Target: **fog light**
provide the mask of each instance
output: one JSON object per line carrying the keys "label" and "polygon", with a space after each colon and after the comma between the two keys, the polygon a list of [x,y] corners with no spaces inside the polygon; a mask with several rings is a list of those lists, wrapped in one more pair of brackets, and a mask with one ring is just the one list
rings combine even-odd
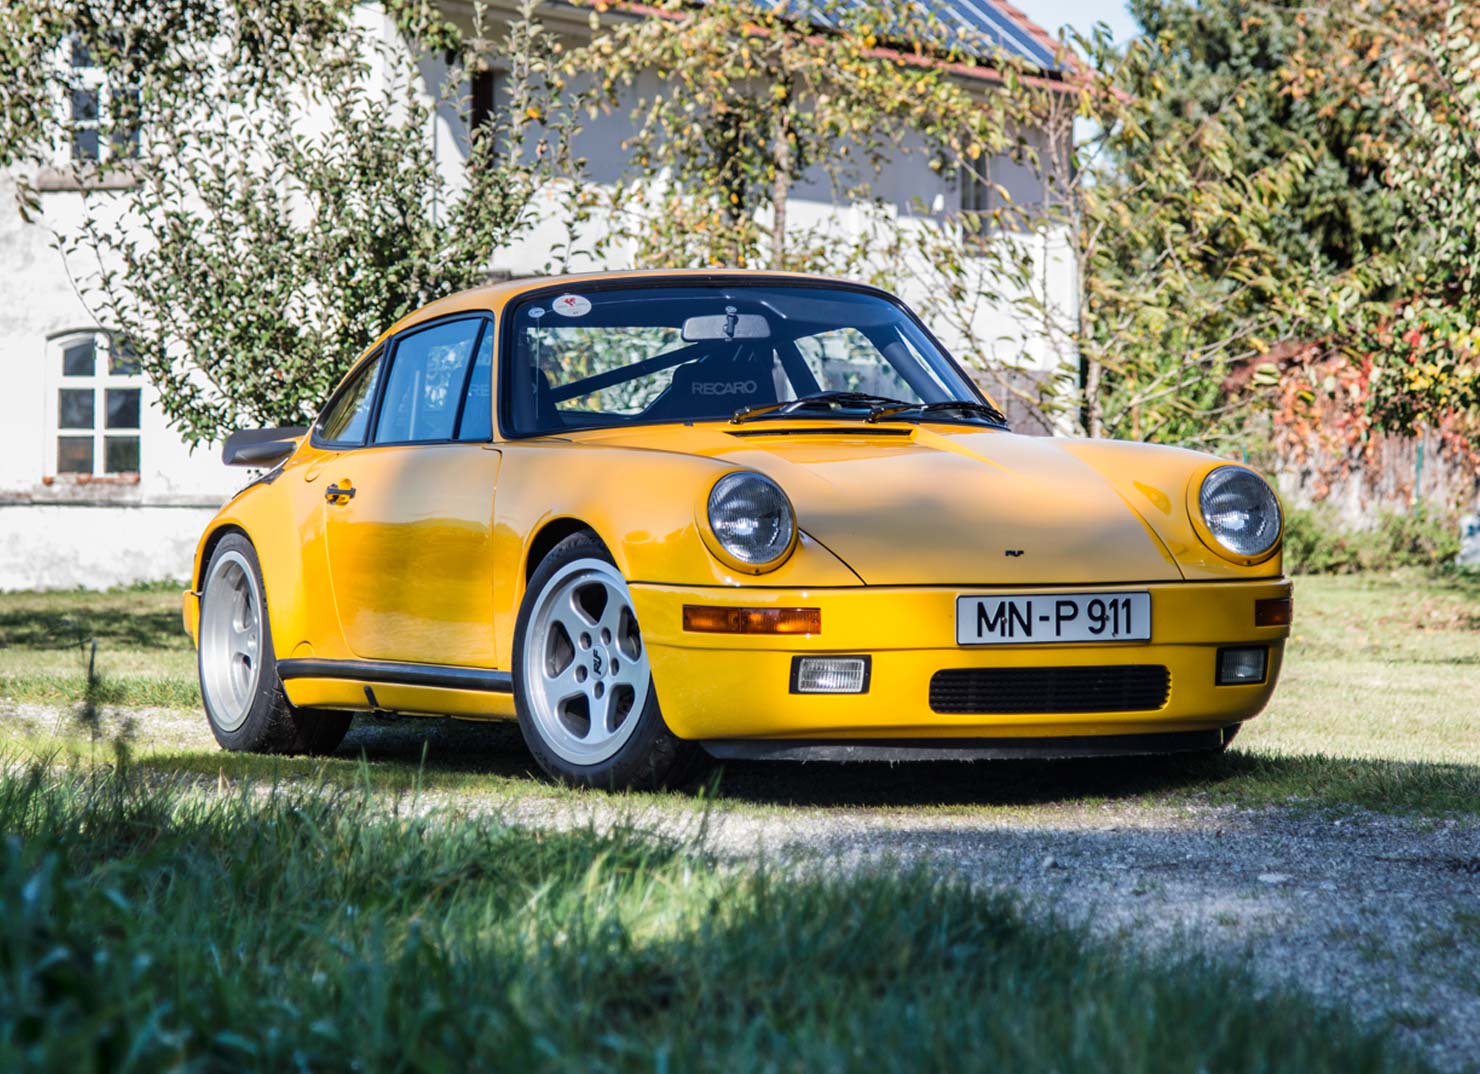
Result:
{"label": "fog light", "polygon": [[871,658],[867,656],[827,657],[799,657],[793,658],[790,689],[792,693],[833,694],[858,694],[867,692],[870,678]]}
{"label": "fog light", "polygon": [[1241,685],[1262,683],[1265,679],[1267,659],[1267,649],[1263,647],[1256,648],[1229,648],[1219,650],[1218,655],[1217,685]]}

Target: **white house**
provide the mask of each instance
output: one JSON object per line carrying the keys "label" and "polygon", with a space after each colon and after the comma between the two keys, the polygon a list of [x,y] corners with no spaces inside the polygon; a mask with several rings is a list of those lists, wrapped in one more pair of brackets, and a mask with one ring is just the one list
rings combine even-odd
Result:
{"label": "white house", "polygon": [[[189,451],[168,426],[129,348],[88,310],[53,239],[74,230],[82,216],[79,167],[113,150],[87,123],[108,105],[110,89],[103,72],[90,68],[86,56],[63,56],[73,85],[83,89],[69,100],[80,132],[58,148],[55,165],[30,176],[0,172],[0,345],[7,389],[0,397],[0,589],[95,587],[186,576],[197,536],[212,513],[245,482],[245,472],[222,467],[216,450]],[[993,188],[978,178],[944,177],[930,170],[921,154],[905,154],[884,169],[873,190],[902,209],[920,203],[942,210],[985,208]],[[928,0],[941,17],[983,35],[1044,70],[1053,71],[1054,40],[1004,0]],[[1071,322],[1078,285],[1059,236],[1008,236],[999,241],[1030,242],[1040,285]],[[621,142],[629,121],[619,112],[589,123],[577,148],[597,181],[614,181],[626,167]],[[834,204],[827,186],[802,184],[789,204],[794,220],[845,229],[861,226],[853,206]],[[490,269],[514,275],[536,274],[546,262],[556,227],[539,224],[514,247],[497,252]],[[1015,329],[1006,309],[986,313],[1004,320],[1002,336],[1021,339],[1013,345],[1031,369],[1054,370],[1068,357],[1052,339]],[[1046,187],[1035,171],[1004,157],[991,162],[991,177],[1021,205],[1043,201]],[[466,119],[453,108],[441,107],[431,131],[439,156],[449,160],[466,151]],[[28,224],[11,208],[15,183],[23,177],[39,190],[43,216]],[[541,10],[552,28],[576,35],[584,32],[589,12],[554,3]],[[369,4],[362,12],[387,42],[399,41],[389,19]],[[472,4],[443,0],[452,17],[468,19]],[[1003,90],[982,84],[983,93]]]}

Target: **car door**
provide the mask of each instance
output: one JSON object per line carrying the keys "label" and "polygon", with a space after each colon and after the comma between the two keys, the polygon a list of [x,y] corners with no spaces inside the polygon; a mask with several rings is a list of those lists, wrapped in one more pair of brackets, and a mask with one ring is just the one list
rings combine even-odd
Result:
{"label": "car door", "polygon": [[363,659],[477,667],[494,666],[491,532],[494,498],[501,456],[491,443],[492,320],[480,316],[456,318],[414,328],[393,340],[377,390],[377,403],[362,442],[326,462],[323,513],[328,572],[340,626],[353,654]]}

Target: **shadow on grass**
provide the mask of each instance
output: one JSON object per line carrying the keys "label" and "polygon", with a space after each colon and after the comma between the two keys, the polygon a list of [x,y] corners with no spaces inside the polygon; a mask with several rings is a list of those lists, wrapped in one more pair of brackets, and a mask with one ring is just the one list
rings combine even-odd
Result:
{"label": "shadow on grass", "polygon": [[[736,805],[838,809],[1018,808],[1103,802],[1185,803],[1191,801],[1249,806],[1289,806],[1337,810],[1360,808],[1382,813],[1480,815],[1480,766],[1247,753],[1236,749],[1228,753],[1046,761],[1000,761],[899,764],[815,764],[735,762],[713,767],[688,788],[660,797],[670,805],[718,801]],[[183,771],[230,778],[314,777],[345,785],[368,779],[376,789],[565,794],[539,774],[513,722],[484,724],[408,719],[384,725],[360,718],[332,758],[271,757],[211,752],[156,754],[136,762],[159,771]]]}
{"label": "shadow on grass", "polygon": [[900,765],[807,766],[805,770],[758,764],[728,765],[719,785],[719,798],[765,804],[830,808],[864,806],[921,808],[972,805],[1004,808],[1124,801],[1176,803],[1191,800],[1248,806],[1297,806],[1344,810],[1356,807],[1385,813],[1480,814],[1480,766],[1301,756],[1272,756],[1235,751],[1212,755]]}
{"label": "shadow on grass", "polygon": [[542,779],[513,722],[480,724],[451,720],[408,718],[386,723],[358,716],[336,754],[325,757],[265,755],[209,750],[158,751],[136,758],[135,767],[162,774],[180,773],[234,780],[310,779],[341,787],[363,785],[367,778],[372,789],[395,792],[417,788],[428,791],[497,790],[507,782],[524,784],[526,792],[554,787],[538,787]]}
{"label": "shadow on grass", "polygon": [[189,642],[183,631],[179,611],[75,607],[0,609],[0,648],[39,650],[66,649],[95,638],[102,647],[141,650],[171,650],[189,648]]}

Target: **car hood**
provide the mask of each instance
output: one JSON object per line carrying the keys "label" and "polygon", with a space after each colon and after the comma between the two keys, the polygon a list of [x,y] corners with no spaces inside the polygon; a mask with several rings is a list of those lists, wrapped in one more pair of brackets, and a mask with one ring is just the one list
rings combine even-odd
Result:
{"label": "car hood", "polygon": [[[1074,452],[1077,442],[955,426],[886,425],[827,429],[756,422],[745,426],[709,426],[684,429],[682,450],[762,472],[776,480],[794,502],[799,527],[838,556],[868,585],[983,585],[1108,584],[1182,579],[1183,573],[1157,532],[1100,469]],[[630,430],[633,447],[643,441]]]}

